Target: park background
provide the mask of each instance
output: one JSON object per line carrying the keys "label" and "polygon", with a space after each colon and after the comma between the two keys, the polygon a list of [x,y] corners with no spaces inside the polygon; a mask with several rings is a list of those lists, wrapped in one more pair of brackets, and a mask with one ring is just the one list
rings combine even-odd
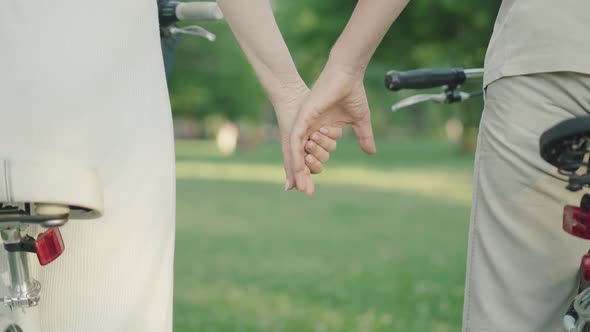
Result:
{"label": "park background", "polygon": [[[368,67],[365,80],[379,152],[374,156],[363,155],[349,132],[316,181],[316,193],[312,199],[295,192],[283,192],[284,176],[274,113],[228,26],[224,22],[198,23],[217,35],[217,41],[180,37],[169,87],[175,125],[177,164],[177,241],[175,266],[174,331],[228,332],[431,331],[460,331],[474,150],[483,103],[479,97],[458,105],[424,104],[392,114],[389,106],[412,92],[391,93],[383,87],[384,74],[390,69],[405,70],[424,67],[481,67],[500,1],[468,2],[457,0],[414,0],[409,5],[389,31]],[[331,48],[355,6],[356,0],[273,0],[272,4],[280,27],[301,74],[310,86],[321,70]],[[239,132],[235,150],[219,144],[220,133],[233,133]],[[481,89],[480,80],[464,88],[469,91]]]}

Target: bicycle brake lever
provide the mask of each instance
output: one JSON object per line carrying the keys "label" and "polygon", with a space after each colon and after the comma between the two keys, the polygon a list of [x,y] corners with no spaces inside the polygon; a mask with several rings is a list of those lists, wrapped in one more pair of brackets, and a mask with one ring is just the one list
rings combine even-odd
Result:
{"label": "bicycle brake lever", "polygon": [[416,104],[425,102],[432,101],[439,103],[445,102],[447,97],[444,93],[439,94],[421,94],[408,97],[392,105],[391,110],[393,112],[395,112],[402,108],[408,107]]}
{"label": "bicycle brake lever", "polygon": [[197,36],[203,37],[212,42],[216,40],[216,35],[201,27],[200,26],[192,25],[193,26],[188,26],[180,28],[180,27],[171,26],[169,29],[170,33],[174,36],[181,34]]}
{"label": "bicycle brake lever", "polygon": [[437,94],[422,94],[411,96],[400,101],[395,104],[391,107],[392,112],[395,112],[400,109],[414,105],[420,103],[431,101],[438,103],[452,103],[465,101],[471,97],[471,94],[460,91],[458,91],[458,99],[451,100],[449,96],[445,93]]}

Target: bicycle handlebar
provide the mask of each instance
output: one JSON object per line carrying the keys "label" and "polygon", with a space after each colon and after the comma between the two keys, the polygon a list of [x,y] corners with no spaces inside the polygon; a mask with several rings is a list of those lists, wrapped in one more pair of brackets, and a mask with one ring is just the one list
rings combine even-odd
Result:
{"label": "bicycle handlebar", "polygon": [[454,103],[464,101],[474,96],[482,95],[481,90],[476,92],[466,93],[459,90],[459,85],[465,82],[467,79],[483,77],[484,71],[482,68],[467,69],[455,68],[418,69],[407,71],[397,71],[393,70],[388,72],[385,77],[385,84],[386,88],[392,91],[398,91],[404,89],[423,89],[439,87],[444,87],[444,92],[437,94],[422,94],[408,97],[396,103],[391,108],[394,112],[402,108],[424,102],[431,101],[442,103]]}
{"label": "bicycle handlebar", "polygon": [[467,79],[474,78],[479,78],[483,77],[483,68],[467,69],[455,68],[449,69],[419,69],[401,72],[393,70],[388,72],[385,77],[385,84],[386,88],[392,91],[398,91],[404,89],[424,89],[445,86],[456,86],[464,83]]}
{"label": "bicycle handlebar", "polygon": [[223,14],[218,6],[216,2],[189,2],[187,3],[178,3],[176,10],[176,15],[180,21],[187,20],[219,20],[223,19]]}
{"label": "bicycle handlebar", "polygon": [[398,91],[404,89],[421,89],[432,88],[447,85],[458,85],[463,83],[466,79],[465,71],[463,69],[455,68],[453,69],[420,69],[401,72],[393,70],[388,72],[385,77],[385,84],[386,88],[392,91]]}
{"label": "bicycle handlebar", "polygon": [[168,26],[178,21],[191,20],[199,21],[210,20],[219,20],[223,19],[223,15],[216,2],[189,2],[183,3],[174,1],[160,0],[158,6],[158,11],[160,26]]}

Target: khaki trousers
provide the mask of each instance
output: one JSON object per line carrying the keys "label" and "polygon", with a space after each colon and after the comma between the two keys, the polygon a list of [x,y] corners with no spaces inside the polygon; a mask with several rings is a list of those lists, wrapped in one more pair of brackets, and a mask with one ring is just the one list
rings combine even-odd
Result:
{"label": "khaki trousers", "polygon": [[565,189],[566,183],[553,166],[545,162],[539,155],[539,139],[542,132],[566,118],[587,116],[590,111],[590,75],[564,72],[508,77],[490,83],[486,88],[485,107],[480,127],[475,166],[473,202],[470,227],[463,323],[463,331],[526,332],[563,331],[561,321],[577,286],[577,272],[581,257],[590,247],[590,242],[573,237],[562,230],[561,225],[563,207],[567,204],[578,205],[582,192],[572,193]]}

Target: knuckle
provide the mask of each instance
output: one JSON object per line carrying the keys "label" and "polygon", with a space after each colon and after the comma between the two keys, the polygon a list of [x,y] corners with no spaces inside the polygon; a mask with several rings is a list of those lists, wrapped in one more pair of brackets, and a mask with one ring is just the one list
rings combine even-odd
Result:
{"label": "knuckle", "polygon": [[323,144],[325,140],[325,136],[322,134],[315,133],[312,135],[316,135],[317,139],[316,142],[321,145],[322,144]]}

